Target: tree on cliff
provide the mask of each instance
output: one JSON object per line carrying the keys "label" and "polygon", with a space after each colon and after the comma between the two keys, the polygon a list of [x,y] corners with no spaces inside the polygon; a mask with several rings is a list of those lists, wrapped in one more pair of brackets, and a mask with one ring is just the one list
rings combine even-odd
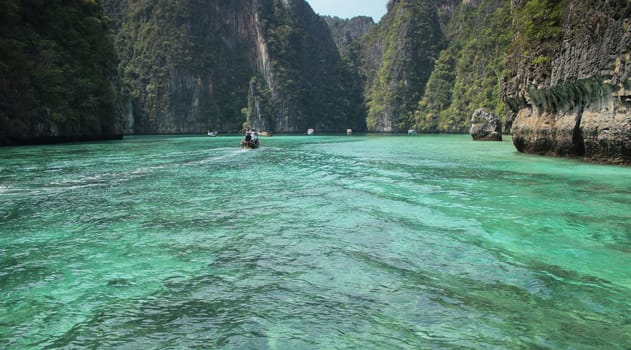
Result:
{"label": "tree on cliff", "polygon": [[378,26],[371,30],[362,43],[363,49],[363,65],[362,70],[367,82],[366,92],[367,118],[368,128],[373,131],[394,131],[405,130],[414,124],[413,115],[416,105],[424,93],[424,88],[433,67],[434,60],[444,45],[443,38],[435,6],[430,0],[401,0],[389,2],[389,10]]}
{"label": "tree on cliff", "polygon": [[415,113],[416,127],[423,132],[449,132],[462,133],[468,130],[470,117],[477,108],[484,108],[498,115],[504,115],[505,106],[500,94],[505,66],[505,56],[513,36],[509,1],[483,0],[475,4],[463,3],[457,7],[447,25],[448,48],[442,52],[430,77],[425,90],[425,94],[419,103]]}
{"label": "tree on cliff", "polygon": [[108,136],[120,132],[113,83],[116,79],[116,53],[106,31],[107,22],[98,3],[93,0],[55,1],[33,0],[2,0],[0,4],[0,144],[30,142],[36,139],[55,137],[78,138]]}

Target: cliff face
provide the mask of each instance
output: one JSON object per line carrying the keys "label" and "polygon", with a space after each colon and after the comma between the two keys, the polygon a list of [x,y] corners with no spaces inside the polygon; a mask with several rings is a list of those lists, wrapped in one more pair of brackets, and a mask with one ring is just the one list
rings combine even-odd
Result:
{"label": "cliff face", "polygon": [[199,133],[210,128],[233,132],[241,129],[244,123],[250,127],[279,132],[295,132],[311,127],[325,130],[341,124],[362,129],[362,121],[347,81],[341,80],[348,72],[343,64],[326,25],[303,0],[243,0],[227,1],[217,0],[203,1],[189,0],[174,2],[163,0],[106,0],[105,4],[108,15],[115,20],[114,33],[121,60],[119,70],[126,85],[127,101],[127,128],[129,133]]}
{"label": "cliff face", "polygon": [[512,126],[513,139],[516,147],[521,152],[555,155],[583,156],[591,161],[631,164],[631,24],[630,20],[631,4],[627,1],[594,2],[582,0],[567,0],[558,3],[550,1],[542,12],[526,4],[516,4],[515,13],[519,23],[519,34],[508,57],[511,64],[504,88],[504,98],[514,114]]}
{"label": "cliff face", "polygon": [[342,57],[350,59],[354,59],[357,53],[357,50],[360,44],[360,40],[376,25],[371,17],[360,16],[349,19],[342,19],[337,17],[323,16],[323,17],[329,28],[335,43]]}
{"label": "cliff face", "polygon": [[[356,74],[341,58],[327,25],[323,19],[316,15],[304,0],[263,1],[264,6],[262,13],[265,23],[262,27],[269,54],[272,80],[266,79],[270,98],[265,99],[265,94],[254,97],[272,108],[273,114],[267,118],[271,125],[270,129],[276,131],[301,132],[310,127],[320,131],[342,131],[349,127],[360,130],[365,130],[361,101],[361,90],[356,88]],[[250,126],[258,127],[257,121],[263,119],[249,108]]]}
{"label": "cliff face", "polygon": [[0,3],[0,145],[59,142],[80,140],[112,138],[121,133],[120,122],[114,86],[116,82],[116,55],[111,41],[107,34],[106,21],[97,3],[86,1],[27,1],[7,0]]}
{"label": "cliff face", "polygon": [[221,1],[193,1],[143,0],[139,1],[109,0],[105,2],[106,13],[113,19],[113,32],[120,59],[119,72],[124,83],[124,93],[126,97],[126,133],[174,133],[201,132],[211,128],[223,130],[238,129],[241,123],[241,108],[247,105],[248,82],[256,64],[265,65],[254,58],[258,56],[253,40],[248,40],[255,34],[257,18],[251,1],[241,0],[227,2]]}
{"label": "cliff face", "polygon": [[513,37],[512,20],[510,13],[510,2],[504,0],[444,1],[439,7],[440,16],[448,43],[447,48],[441,52],[436,61],[423,96],[420,101],[415,112],[415,128],[421,132],[440,133],[462,133],[469,130],[470,119],[476,109],[483,108],[499,116],[505,116],[505,105],[501,98],[502,74],[505,68],[505,56]]}
{"label": "cliff face", "polygon": [[[627,0],[590,1],[584,0],[390,0],[387,15],[376,26],[370,18],[360,17],[350,20],[316,16],[305,0],[104,0],[106,18],[98,1],[51,2],[4,0],[0,18],[0,144],[112,137],[120,133],[201,133],[211,128],[233,133],[245,126],[277,132],[301,132],[308,128],[339,132],[349,128],[382,132],[404,131],[412,127],[424,132],[466,132],[472,111],[481,107],[505,117],[507,129],[512,130],[515,147],[522,152],[583,157],[600,162],[631,164],[631,3]],[[114,45],[106,33],[110,27]],[[116,47],[120,62],[116,71]]]}
{"label": "cliff face", "polygon": [[406,130],[414,124],[414,111],[418,102],[424,93],[424,89],[433,67],[435,59],[445,44],[436,6],[431,0],[391,0],[388,5],[388,12],[381,21],[362,41],[362,72],[367,83],[366,89],[367,123],[369,130],[381,132],[394,132]]}

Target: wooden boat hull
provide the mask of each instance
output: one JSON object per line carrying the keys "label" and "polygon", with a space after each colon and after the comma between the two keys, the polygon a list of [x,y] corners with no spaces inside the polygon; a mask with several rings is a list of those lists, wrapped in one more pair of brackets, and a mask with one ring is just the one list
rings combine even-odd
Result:
{"label": "wooden boat hull", "polygon": [[244,140],[242,140],[241,143],[241,147],[244,149],[255,149],[259,147],[260,143],[257,141],[252,141],[248,142]]}

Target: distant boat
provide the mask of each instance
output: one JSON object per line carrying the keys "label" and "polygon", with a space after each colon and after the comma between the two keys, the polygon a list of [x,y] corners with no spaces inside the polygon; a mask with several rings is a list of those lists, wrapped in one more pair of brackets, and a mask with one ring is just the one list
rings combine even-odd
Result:
{"label": "distant boat", "polygon": [[208,136],[215,137],[218,135],[218,131],[210,131],[209,129],[208,134]]}
{"label": "distant boat", "polygon": [[313,128],[309,128],[308,130],[307,128],[307,135],[314,135],[315,131]]}
{"label": "distant boat", "polygon": [[408,131],[408,135],[415,135],[418,133],[413,129],[409,129]]}
{"label": "distant boat", "polygon": [[265,131],[261,131],[257,133],[261,136],[271,137],[272,136],[272,132]]}
{"label": "distant boat", "polygon": [[241,141],[241,145],[242,149],[254,149],[258,148],[260,144],[259,139],[259,135],[257,131],[253,130],[247,130],[244,137]]}
{"label": "distant boat", "polygon": [[346,134],[350,136],[351,134],[352,136],[352,132],[353,132],[351,128],[349,128],[346,130]]}

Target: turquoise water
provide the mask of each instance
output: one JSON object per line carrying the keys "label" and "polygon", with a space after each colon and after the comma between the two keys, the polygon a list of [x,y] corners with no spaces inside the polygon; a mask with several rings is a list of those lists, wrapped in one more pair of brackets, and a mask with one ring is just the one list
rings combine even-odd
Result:
{"label": "turquoise water", "polygon": [[378,136],[276,136],[262,139],[261,149],[241,152],[238,137],[130,137],[120,142],[0,149],[0,349],[585,349],[631,349],[631,169],[517,154],[511,143],[475,143],[467,136],[382,137]]}

